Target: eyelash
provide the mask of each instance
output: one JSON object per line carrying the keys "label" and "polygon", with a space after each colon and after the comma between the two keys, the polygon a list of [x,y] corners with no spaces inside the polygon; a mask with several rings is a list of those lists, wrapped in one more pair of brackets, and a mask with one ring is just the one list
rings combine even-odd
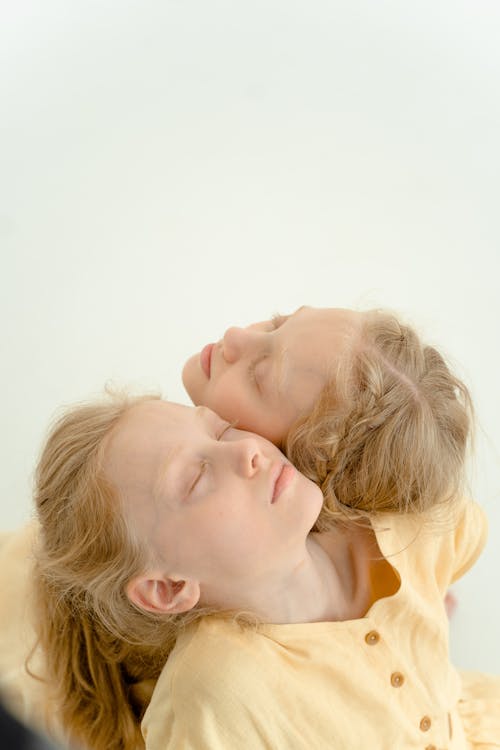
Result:
{"label": "eyelash", "polygon": [[[195,480],[191,486],[188,494],[191,494],[202,477],[208,464],[207,460],[202,460],[200,466],[200,470]],[[235,422],[231,423],[227,423],[222,430],[216,437],[216,440],[219,441],[221,440],[226,431],[235,426]]]}
{"label": "eyelash", "polygon": [[252,384],[256,387],[259,392],[261,391],[260,385],[256,377],[256,368],[258,364],[262,361],[262,358],[259,358],[250,363],[248,370],[248,376]]}
{"label": "eyelash", "polygon": [[[260,391],[260,385],[257,379],[255,374],[256,368],[260,361],[262,361],[263,357],[261,357],[251,362],[248,368],[248,376],[252,384]],[[286,317],[278,313],[272,315],[270,322],[272,327],[271,332],[281,327],[285,321]]]}
{"label": "eyelash", "polygon": [[256,378],[255,373],[257,362],[255,359],[254,361],[252,361],[248,368],[248,375],[250,379],[253,384],[258,386],[258,384]]}
{"label": "eyelash", "polygon": [[207,465],[207,461],[203,460],[200,465],[200,470],[195,480],[191,486],[189,490],[189,495],[191,494],[202,477],[205,471],[205,469]]}

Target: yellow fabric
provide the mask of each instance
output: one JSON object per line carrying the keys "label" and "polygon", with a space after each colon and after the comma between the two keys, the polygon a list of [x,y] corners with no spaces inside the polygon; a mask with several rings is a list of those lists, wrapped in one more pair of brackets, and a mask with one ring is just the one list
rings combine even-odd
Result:
{"label": "yellow fabric", "polygon": [[236,625],[209,618],[190,627],[179,639],[163,670],[142,724],[147,750],[323,750],[410,750],[414,749],[485,750],[500,747],[500,677],[464,673],[463,681],[448,659],[448,621],[442,601],[448,586],[472,566],[486,543],[487,525],[485,515],[474,502],[465,503],[456,527],[447,530],[425,529],[416,517],[390,515],[373,524],[381,551],[400,577],[401,585],[396,594],[377,600],[362,619],[340,622],[324,622],[262,626],[261,632],[241,631]]}
{"label": "yellow fabric", "polygon": [[[47,696],[47,691],[44,681],[35,678],[27,671],[25,662],[32,650],[36,640],[32,619],[30,579],[33,544],[36,536],[37,524],[32,523],[15,532],[2,532],[0,539],[0,694],[2,699],[23,722],[43,731],[50,729],[57,736],[57,720]],[[44,675],[42,658],[39,650],[35,650],[29,661],[29,668],[36,675]]]}

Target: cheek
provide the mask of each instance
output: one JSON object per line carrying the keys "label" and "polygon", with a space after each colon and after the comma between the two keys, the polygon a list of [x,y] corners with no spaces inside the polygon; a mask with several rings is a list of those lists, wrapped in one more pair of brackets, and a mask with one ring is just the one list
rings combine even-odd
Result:
{"label": "cheek", "polygon": [[214,382],[205,382],[201,387],[189,389],[185,382],[185,387],[195,404],[208,406],[222,418],[231,422],[237,422],[237,428],[254,432],[266,438],[276,444],[281,443],[291,425],[299,413],[298,409],[291,408],[283,409],[278,404],[264,403],[263,398],[253,391],[250,384],[245,385],[239,379],[226,377]]}
{"label": "cheek", "polygon": [[202,526],[203,543],[207,557],[216,562],[230,562],[233,566],[245,549],[255,551],[256,540],[262,535],[261,525],[255,515],[248,513],[248,509],[255,505],[255,497],[249,497],[242,493],[241,485],[233,489],[225,488],[220,507],[211,509]]}
{"label": "cheek", "polygon": [[262,424],[261,429],[256,431],[264,437],[276,445],[280,445],[285,439],[291,423],[280,415],[274,415],[268,413]]}
{"label": "cheek", "polygon": [[326,384],[326,380],[322,373],[314,371],[305,371],[299,374],[291,384],[286,395],[290,410],[294,412],[297,418],[302,415],[309,413],[317,400]]}
{"label": "cheek", "polygon": [[256,399],[252,398],[252,394],[236,378],[221,378],[214,382],[208,382],[204,392],[204,399],[203,403],[211,408],[221,417],[229,421],[242,420],[246,423],[252,419],[252,415],[258,411],[258,404]]}
{"label": "cheek", "polygon": [[256,398],[252,398],[241,390],[237,392],[225,387],[221,386],[207,391],[205,404],[215,411],[222,418],[230,422],[236,422],[236,428],[256,433],[275,443],[279,443],[285,435],[287,428],[287,422],[277,409],[264,405]]}
{"label": "cheek", "polygon": [[281,411],[263,406],[246,412],[240,411],[238,427],[257,434],[276,444],[281,443],[285,436],[290,425],[288,421],[280,412]]}

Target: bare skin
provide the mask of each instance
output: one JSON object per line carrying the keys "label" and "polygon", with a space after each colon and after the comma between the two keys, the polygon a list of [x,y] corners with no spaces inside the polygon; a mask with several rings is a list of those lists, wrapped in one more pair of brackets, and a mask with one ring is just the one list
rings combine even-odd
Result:
{"label": "bare skin", "polygon": [[188,360],[183,369],[183,383],[194,404],[208,406],[225,419],[236,422],[238,427],[260,434],[279,445],[295,420],[303,414],[309,413],[325,385],[335,376],[335,370],[341,358],[346,357],[356,344],[364,313],[338,308],[321,309],[302,307],[291,315],[281,316],[243,328],[229,327],[219,341],[209,345]]}
{"label": "bare skin", "polygon": [[111,434],[105,453],[104,471],[121,495],[127,517],[147,543],[153,555],[149,569],[128,584],[128,597],[143,609],[155,612],[183,612],[199,603],[220,608],[251,609],[270,623],[287,623],[343,620],[364,615],[370,603],[366,570],[368,546],[338,529],[324,534],[310,532],[322,507],[322,494],[317,486],[294,469],[280,451],[263,437],[233,429],[208,409],[186,407],[161,401],[147,401],[130,409]]}

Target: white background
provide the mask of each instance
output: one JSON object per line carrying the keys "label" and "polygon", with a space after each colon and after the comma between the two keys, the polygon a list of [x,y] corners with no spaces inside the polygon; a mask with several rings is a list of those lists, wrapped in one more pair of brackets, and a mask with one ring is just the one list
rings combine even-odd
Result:
{"label": "white background", "polygon": [[48,423],[60,405],[98,394],[106,381],[162,390],[165,397],[189,403],[179,380],[183,361],[231,324],[246,324],[306,303],[318,306],[387,306],[399,311],[448,354],[474,394],[478,414],[477,457],[471,472],[471,487],[490,517],[490,542],[479,563],[455,589],[460,605],[451,623],[453,656],[460,666],[500,673],[500,650],[497,639],[500,598],[499,320],[500,6],[496,0],[344,0],[252,0],[155,0],[143,1],[25,0],[0,4],[0,183],[2,456],[0,521],[3,528],[15,528],[29,518],[32,471]]}

